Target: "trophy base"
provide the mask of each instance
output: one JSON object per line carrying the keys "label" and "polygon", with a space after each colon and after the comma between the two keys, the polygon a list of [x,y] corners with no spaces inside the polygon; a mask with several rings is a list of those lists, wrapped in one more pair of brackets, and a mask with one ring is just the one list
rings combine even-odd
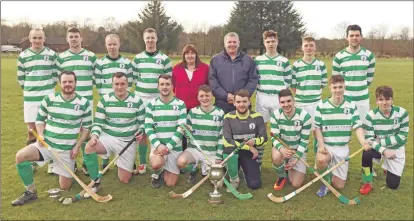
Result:
{"label": "trophy base", "polygon": [[221,199],[221,194],[214,194],[210,193],[209,196],[210,197],[208,201],[209,203],[214,204],[219,204],[223,202]]}
{"label": "trophy base", "polygon": [[211,204],[220,204],[224,202],[222,200],[218,200],[214,199],[215,200],[210,199],[207,201]]}

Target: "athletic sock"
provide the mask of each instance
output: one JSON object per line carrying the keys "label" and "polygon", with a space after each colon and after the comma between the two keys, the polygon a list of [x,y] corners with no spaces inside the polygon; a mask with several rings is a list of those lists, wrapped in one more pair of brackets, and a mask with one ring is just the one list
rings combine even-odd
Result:
{"label": "athletic sock", "polygon": [[[230,179],[234,180],[237,179],[238,175],[238,154],[234,154],[227,162],[228,172]],[[223,154],[223,159],[226,159],[229,155],[230,154]]]}
{"label": "athletic sock", "polygon": [[274,169],[277,173],[279,178],[286,178],[287,176],[286,170],[284,169],[285,163],[285,161],[283,161],[283,163],[279,165],[275,165],[272,163],[273,170]]}
{"label": "athletic sock", "polygon": [[[329,173],[322,178],[325,179],[330,185],[332,182],[332,174],[331,172]],[[318,174],[322,175],[322,174],[328,170],[329,170],[329,167],[327,167],[323,169],[317,169]]]}
{"label": "athletic sock", "polygon": [[16,164],[16,167],[19,175],[23,182],[25,187],[27,187],[31,185],[33,185],[34,181],[33,174],[32,166],[31,162],[27,161],[26,161]]}
{"label": "athletic sock", "polygon": [[98,178],[99,171],[98,158],[96,153],[86,154],[85,152],[84,157],[84,162],[87,168],[89,175],[92,180],[94,180],[97,178]]}
{"label": "athletic sock", "polygon": [[146,164],[146,157],[148,148],[147,143],[147,142],[143,143],[139,143],[138,148],[139,157],[139,161],[140,165],[142,164]]}

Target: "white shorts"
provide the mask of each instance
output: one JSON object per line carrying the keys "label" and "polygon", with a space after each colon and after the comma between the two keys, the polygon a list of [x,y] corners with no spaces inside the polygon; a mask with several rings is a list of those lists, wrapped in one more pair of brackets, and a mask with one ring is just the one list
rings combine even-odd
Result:
{"label": "white shorts", "polygon": [[306,112],[310,114],[312,123],[312,128],[310,129],[314,130],[315,126],[314,116],[316,111],[316,108],[319,102],[314,102],[316,103],[306,104],[298,104],[297,102],[295,106],[305,110]]}
{"label": "white shorts", "polygon": [[392,160],[384,157],[381,157],[385,159],[384,160],[382,166],[383,169],[387,170],[396,175],[401,177],[404,169],[405,163],[405,146],[403,146],[398,149],[395,150],[395,152],[396,158]]}
{"label": "white shorts", "polygon": [[[164,169],[170,172],[178,175],[179,173],[180,175],[180,170],[177,163],[178,158],[182,151],[178,151],[170,150],[168,154],[166,155],[164,155],[165,165],[164,164]],[[156,148],[151,144],[150,158],[154,155],[153,152],[154,152]]]}
{"label": "white shorts", "polygon": [[[120,152],[126,145],[128,142],[119,139],[115,137],[102,132],[100,136],[99,137],[99,142],[102,143],[107,153],[105,154],[100,154],[101,158],[108,159],[112,154],[117,156]],[[135,146],[136,148],[136,142],[133,142],[123,153],[117,160],[116,162],[115,162],[118,167],[128,171],[128,172],[132,172],[133,170],[133,166],[135,161],[136,153]]]}
{"label": "white shorts", "polygon": [[36,121],[37,114],[38,112],[39,107],[40,109],[41,102],[24,102],[24,122],[27,123],[35,123]]}
{"label": "white shorts", "polygon": [[[197,166],[200,162],[201,163],[202,175],[207,175],[208,171],[210,168],[208,164],[208,162],[202,153],[201,152],[194,148],[188,148],[184,151],[187,152],[189,152],[193,156],[196,161],[195,163]],[[215,160],[217,159],[216,154],[216,152],[212,152],[204,151],[204,153],[211,162],[213,164],[215,164]]]}
{"label": "white shorts", "polygon": [[263,117],[265,123],[269,121],[272,113],[279,108],[280,108],[278,96],[277,94],[268,94],[258,91],[257,90],[256,97],[256,112],[260,113]]}
{"label": "white shorts", "polygon": [[[328,151],[331,158],[331,160],[329,164],[329,168],[332,168],[347,157],[349,156],[349,148],[346,144],[346,146],[331,146],[325,145],[325,146]],[[332,174],[341,179],[345,181],[346,181],[349,167],[349,161],[348,161],[343,164],[334,170],[333,169]]]}
{"label": "white shorts", "polygon": [[359,113],[359,116],[362,124],[363,122],[364,124],[365,120],[367,114],[370,110],[370,105],[369,100],[363,100],[365,101],[361,101],[355,102],[357,108]]}
{"label": "white shorts", "polygon": [[[39,166],[43,166],[51,160],[53,160],[54,164],[53,169],[53,173],[63,176],[67,178],[72,178],[72,175],[68,172],[66,171],[64,167],[57,159],[48,148],[42,146],[37,142],[29,145],[31,146],[35,146],[40,152],[44,160],[42,161],[36,161],[36,162]],[[57,154],[62,162],[70,169],[74,171],[75,164],[75,160],[70,158],[70,154],[71,150],[62,150],[50,147],[48,147],[54,150]]]}

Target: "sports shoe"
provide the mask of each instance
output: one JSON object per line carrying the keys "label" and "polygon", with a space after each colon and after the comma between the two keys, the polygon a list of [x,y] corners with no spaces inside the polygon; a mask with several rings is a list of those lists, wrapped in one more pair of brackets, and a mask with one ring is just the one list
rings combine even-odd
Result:
{"label": "sports shoe", "polygon": [[273,189],[277,191],[280,190],[282,190],[287,180],[285,177],[281,178],[279,177],[274,184]]}
{"label": "sports shoe", "polygon": [[158,188],[162,186],[163,172],[159,175],[155,174],[153,174],[151,175],[152,179],[151,184],[153,188]]}
{"label": "sports shoe", "polygon": [[366,195],[371,192],[372,188],[372,184],[370,183],[366,183],[360,188],[360,192],[362,195]]}
{"label": "sports shoe", "polygon": [[53,171],[54,164],[49,162],[47,172],[49,174],[54,174]]}
{"label": "sports shoe", "polygon": [[319,190],[317,191],[316,195],[320,197],[323,197],[330,191],[329,188],[328,189],[325,185],[321,185]]}
{"label": "sports shoe", "polygon": [[196,182],[196,171],[194,171],[190,173],[188,178],[187,183],[191,184],[195,184]]}
{"label": "sports shoe", "polygon": [[[101,187],[101,183],[100,178],[98,181],[94,183],[94,184],[91,188],[92,191],[96,193],[97,192],[98,192]],[[88,198],[91,196],[87,193],[85,193],[84,196],[84,198]]]}
{"label": "sports shoe", "polygon": [[131,172],[135,175],[138,175],[139,173],[139,169],[137,169],[137,167],[135,163],[134,163],[133,167],[133,171]]}
{"label": "sports shoe", "polygon": [[[230,177],[230,184],[236,189],[239,187],[240,179],[238,176],[235,180],[232,180]],[[227,192],[231,192],[231,191],[228,187],[226,191]]]}
{"label": "sports shoe", "polygon": [[13,201],[12,202],[12,206],[15,206],[22,205],[31,201],[33,201],[37,199],[37,192],[35,192],[25,191],[20,197]]}
{"label": "sports shoe", "polygon": [[84,162],[82,164],[82,168],[81,168],[84,174],[84,175],[89,176],[89,173],[87,168]]}

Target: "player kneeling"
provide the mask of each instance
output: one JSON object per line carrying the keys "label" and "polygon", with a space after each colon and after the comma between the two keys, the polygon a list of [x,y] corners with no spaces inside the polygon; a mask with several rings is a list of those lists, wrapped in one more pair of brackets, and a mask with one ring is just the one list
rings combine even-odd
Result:
{"label": "player kneeling", "polygon": [[[240,89],[235,94],[234,103],[236,110],[232,111],[225,115],[223,123],[223,140],[224,144],[223,153],[223,160],[236,148],[242,148],[234,156],[230,158],[227,164],[231,185],[237,189],[240,181],[238,174],[239,164],[243,172],[247,186],[252,189],[257,189],[261,187],[261,162],[263,154],[263,147],[267,141],[267,135],[263,117],[258,113],[249,110],[250,100],[249,92],[245,89]],[[245,142],[245,145],[240,147],[241,142]],[[231,192],[229,188],[226,192]]]}
{"label": "player kneeling", "polygon": [[[37,193],[34,183],[32,166],[31,162],[35,161],[39,164],[43,164],[52,160],[54,161],[53,173],[59,174],[59,180],[60,188],[67,191],[73,183],[72,176],[57,159],[50,150],[55,151],[61,160],[73,171],[75,166],[75,159],[78,154],[83,142],[87,139],[92,122],[91,106],[88,100],[75,93],[76,84],[77,80],[74,72],[68,71],[63,71],[59,77],[61,92],[57,93],[52,93],[44,98],[38,110],[36,121],[36,129],[40,139],[44,140],[48,144],[49,148],[44,147],[40,142],[30,144],[17,152],[16,157],[16,168],[27,190],[18,198],[12,202],[12,206],[21,205],[37,199]],[[77,141],[77,137],[81,131],[81,136]]]}
{"label": "player kneeling", "polygon": [[160,96],[149,102],[146,108],[145,127],[145,131],[150,141],[151,145],[150,160],[151,166],[154,172],[151,183],[153,188],[160,188],[164,180],[167,186],[174,186],[178,180],[178,176],[180,173],[177,163],[178,157],[182,151],[182,129],[178,126],[186,123],[186,107],[183,101],[173,96],[172,91],[173,88],[171,76],[166,74],[158,76],[158,89],[160,93]]}
{"label": "player kneeling", "polygon": [[[113,154],[117,156],[130,140],[135,138],[139,141],[142,137],[142,135],[135,137],[139,131],[143,132],[144,128],[144,106],[142,101],[137,94],[128,91],[128,79],[126,74],[122,72],[115,72],[112,77],[112,82],[113,92],[103,95],[99,102],[98,102],[91,134],[91,138],[86,146],[84,160],[92,181],[98,177],[99,169],[97,154],[107,159]],[[115,162],[118,168],[118,178],[123,183],[128,183],[132,176],[133,167],[136,155],[135,148],[128,148]],[[97,181],[92,188],[94,192],[98,191],[101,181]],[[135,141],[132,145],[135,146]]]}
{"label": "player kneeling", "polygon": [[301,186],[304,180],[306,172],[306,166],[295,157],[296,154],[306,162],[306,154],[312,122],[311,117],[308,112],[300,108],[295,107],[295,101],[289,88],[279,91],[279,103],[281,108],[278,109],[272,113],[270,121],[272,135],[278,137],[292,149],[285,148],[278,140],[273,137],[271,139],[273,144],[272,153],[272,157],[273,167],[279,175],[274,185],[274,190],[281,190],[289,176],[289,180],[293,187],[297,188]]}
{"label": "player kneeling", "polygon": [[364,183],[360,190],[360,194],[368,194],[372,189],[373,174],[372,173],[372,159],[380,159],[384,156],[384,161],[382,167],[386,172],[386,185],[391,189],[397,189],[399,186],[405,163],[405,143],[406,145],[409,129],[409,117],[407,111],[401,107],[393,105],[393,91],[391,87],[387,86],[381,86],[376,89],[376,102],[378,107],[368,112],[364,124],[367,139],[372,142],[372,149],[364,151],[362,157],[362,166],[363,170],[362,179]]}
{"label": "player kneeling", "polygon": [[[200,106],[191,109],[187,116],[187,123],[191,128],[193,136],[195,140],[189,142],[189,147],[181,153],[178,159],[178,167],[191,174],[187,182],[192,184],[196,184],[196,169],[199,162],[201,163],[202,175],[207,176],[209,168],[208,165],[208,160],[212,164],[222,162],[222,150],[223,146],[222,133],[223,135],[222,127],[224,115],[224,111],[213,105],[212,101],[213,97],[211,88],[207,85],[201,85],[198,91],[198,99],[200,103]],[[194,143],[198,143],[200,145],[202,153],[195,147]],[[218,184],[222,187],[222,182]]]}

